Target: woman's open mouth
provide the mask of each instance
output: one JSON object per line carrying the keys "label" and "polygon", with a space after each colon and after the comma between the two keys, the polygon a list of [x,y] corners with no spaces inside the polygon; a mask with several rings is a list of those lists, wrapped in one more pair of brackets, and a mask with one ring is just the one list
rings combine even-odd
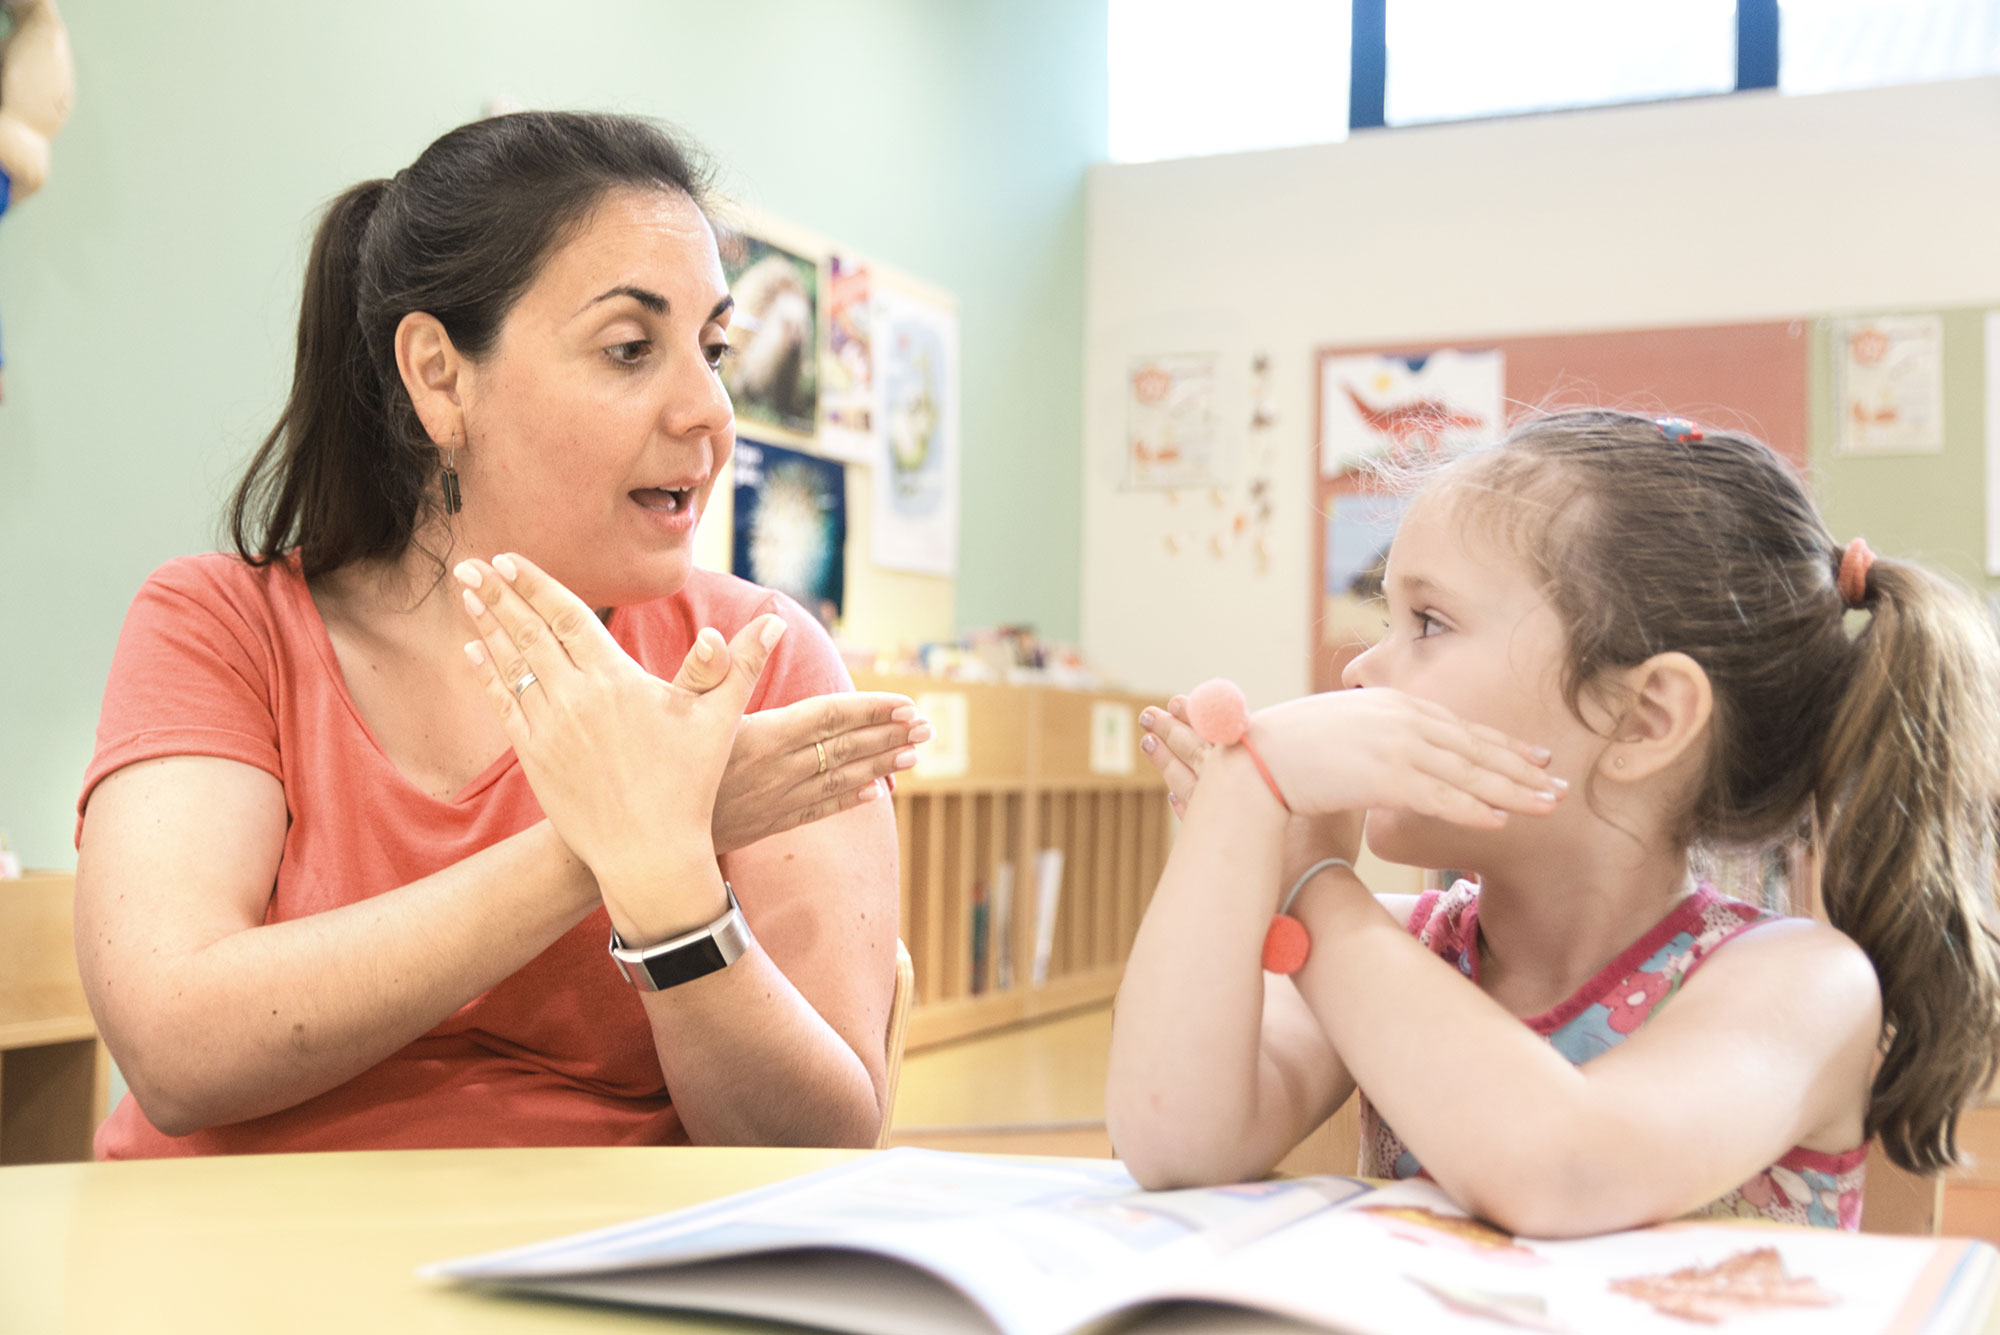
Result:
{"label": "woman's open mouth", "polygon": [[638,504],[646,509],[669,514],[680,514],[690,509],[697,491],[695,487],[678,488],[649,488],[637,489],[629,493]]}

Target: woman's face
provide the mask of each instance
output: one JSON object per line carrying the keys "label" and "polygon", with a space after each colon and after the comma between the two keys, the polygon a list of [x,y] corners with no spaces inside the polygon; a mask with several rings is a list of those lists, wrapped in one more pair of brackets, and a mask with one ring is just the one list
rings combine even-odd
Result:
{"label": "woman's face", "polygon": [[685,196],[667,192],[619,191],[606,196],[577,233],[549,256],[538,276],[504,319],[494,348],[460,375],[467,441],[456,457],[464,498],[456,542],[462,553],[489,558],[504,550],[524,553],[594,606],[613,606],[665,596],[682,587],[691,569],[693,532],[718,475],[733,451],[733,412],[717,368],[727,347],[730,301],[712,230],[698,207]]}

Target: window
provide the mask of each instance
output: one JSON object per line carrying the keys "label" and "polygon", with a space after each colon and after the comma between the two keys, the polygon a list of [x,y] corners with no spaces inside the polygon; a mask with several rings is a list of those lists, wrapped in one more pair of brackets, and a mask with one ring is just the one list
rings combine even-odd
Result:
{"label": "window", "polygon": [[1350,5],[1329,0],[1109,0],[1109,154],[1113,161],[1129,162],[1342,140],[1347,134],[1351,27]]}
{"label": "window", "polygon": [[1919,80],[1961,77],[2000,72],[2000,0],[1780,0],[1780,89],[1787,93],[1809,93]]}
{"label": "window", "polygon": [[1520,0],[1518,0],[1108,0],[1111,160],[1128,162],[1324,142],[1346,138],[1352,126],[1397,126],[1737,91],[1739,85],[1808,93],[1889,83],[2000,73],[2000,0]]}
{"label": "window", "polygon": [[1736,81],[1735,0],[1387,0],[1385,119],[1390,126],[1732,91]]}

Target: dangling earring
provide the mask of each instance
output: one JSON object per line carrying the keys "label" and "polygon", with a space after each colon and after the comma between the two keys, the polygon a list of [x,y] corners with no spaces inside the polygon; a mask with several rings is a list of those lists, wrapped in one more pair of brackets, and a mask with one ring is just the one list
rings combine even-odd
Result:
{"label": "dangling earring", "polygon": [[441,478],[446,515],[457,515],[462,509],[462,499],[459,479],[454,460],[455,448],[444,451]]}

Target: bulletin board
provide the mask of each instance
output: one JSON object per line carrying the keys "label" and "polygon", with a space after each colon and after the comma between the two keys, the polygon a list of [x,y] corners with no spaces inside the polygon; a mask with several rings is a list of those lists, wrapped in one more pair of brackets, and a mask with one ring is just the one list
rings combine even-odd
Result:
{"label": "bulletin board", "polygon": [[1315,445],[1309,465],[1315,510],[1309,616],[1312,689],[1338,689],[1341,670],[1361,649],[1338,613],[1340,589],[1329,589],[1329,532],[1344,511],[1365,507],[1366,488],[1354,475],[1322,476],[1323,425],[1327,420],[1323,369],[1330,359],[1366,355],[1420,359],[1446,349],[1500,354],[1505,409],[1510,416],[1587,405],[1682,417],[1717,428],[1745,431],[1769,443],[1803,472],[1808,461],[1811,322],[1801,318],[1776,322],[1572,334],[1440,340],[1425,343],[1320,349],[1314,374]]}

